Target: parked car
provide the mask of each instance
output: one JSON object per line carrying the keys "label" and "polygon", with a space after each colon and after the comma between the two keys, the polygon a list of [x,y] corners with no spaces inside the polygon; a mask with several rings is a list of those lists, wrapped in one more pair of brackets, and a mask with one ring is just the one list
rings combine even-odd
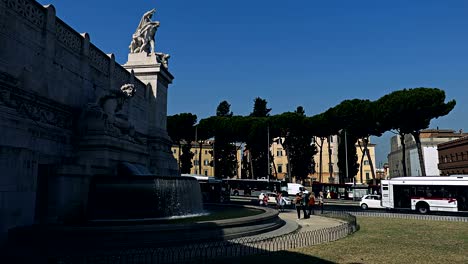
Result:
{"label": "parked car", "polygon": [[[263,205],[263,201],[265,194],[268,196],[268,204],[277,204],[277,194],[272,192],[267,192],[269,193],[261,193],[259,196],[259,204]],[[292,202],[290,198],[282,196],[284,203],[285,203],[285,207],[291,206],[292,204]]]}
{"label": "parked car", "polygon": [[379,195],[366,195],[364,196],[363,196],[360,202],[360,207],[364,210],[368,209],[369,208],[384,208],[381,204],[381,199]]}

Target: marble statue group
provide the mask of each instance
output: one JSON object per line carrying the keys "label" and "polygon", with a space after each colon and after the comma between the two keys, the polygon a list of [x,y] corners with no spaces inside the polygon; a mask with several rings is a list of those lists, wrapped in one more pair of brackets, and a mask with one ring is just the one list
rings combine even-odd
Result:
{"label": "marble statue group", "polygon": [[155,52],[155,42],[154,40],[156,31],[160,24],[158,21],[151,21],[152,17],[156,10],[152,9],[144,14],[135,32],[132,36],[132,40],[130,46],[130,53],[142,53],[144,52],[149,53]]}

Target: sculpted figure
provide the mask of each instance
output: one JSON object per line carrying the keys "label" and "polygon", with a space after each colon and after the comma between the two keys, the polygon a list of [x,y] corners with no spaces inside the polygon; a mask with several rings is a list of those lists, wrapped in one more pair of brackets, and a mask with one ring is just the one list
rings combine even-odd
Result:
{"label": "sculpted figure", "polygon": [[164,67],[168,68],[168,61],[170,57],[170,55],[169,54],[161,53],[156,53],[157,58],[158,62],[162,63],[164,66]]}
{"label": "sculpted figure", "polygon": [[152,17],[156,10],[152,9],[144,14],[135,32],[132,36],[132,41],[129,47],[131,53],[140,53],[145,52],[149,53],[155,51],[155,43],[154,39],[156,31],[160,24],[159,22],[155,21],[151,21]]}

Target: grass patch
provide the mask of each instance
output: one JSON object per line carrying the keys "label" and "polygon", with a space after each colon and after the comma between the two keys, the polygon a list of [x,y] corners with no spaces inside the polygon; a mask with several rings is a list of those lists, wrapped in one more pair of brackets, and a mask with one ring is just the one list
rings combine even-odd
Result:
{"label": "grass patch", "polygon": [[468,223],[456,222],[430,221],[384,218],[358,217],[358,222],[361,228],[358,232],[343,239],[333,242],[310,247],[281,252],[268,256],[255,256],[242,258],[239,263],[280,263],[284,264],[299,263],[376,263],[380,264],[393,263],[409,263],[414,264],[425,263],[468,263]]}

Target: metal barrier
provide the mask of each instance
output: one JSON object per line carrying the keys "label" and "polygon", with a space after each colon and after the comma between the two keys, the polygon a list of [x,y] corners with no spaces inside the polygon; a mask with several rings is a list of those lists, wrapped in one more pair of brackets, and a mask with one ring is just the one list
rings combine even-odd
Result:
{"label": "metal barrier", "polygon": [[364,212],[352,211],[348,211],[348,213],[356,216],[371,217],[395,218],[407,219],[422,220],[440,221],[463,222],[468,222],[468,217],[458,216],[431,215],[411,214],[407,213],[407,214],[398,213],[376,212]]}
{"label": "metal barrier", "polygon": [[237,257],[251,255],[267,255],[278,251],[311,246],[337,240],[357,231],[358,227],[356,217],[347,213],[331,212],[321,215],[336,218],[346,221],[338,226],[317,230],[302,232],[298,232],[282,236],[270,238],[263,238],[260,236],[239,238],[225,241],[209,242],[187,245],[176,247],[135,249],[131,249],[118,252],[100,255],[88,256],[72,256],[49,259],[47,263],[68,264],[111,264],[182,263],[190,262],[201,263],[224,258]]}

